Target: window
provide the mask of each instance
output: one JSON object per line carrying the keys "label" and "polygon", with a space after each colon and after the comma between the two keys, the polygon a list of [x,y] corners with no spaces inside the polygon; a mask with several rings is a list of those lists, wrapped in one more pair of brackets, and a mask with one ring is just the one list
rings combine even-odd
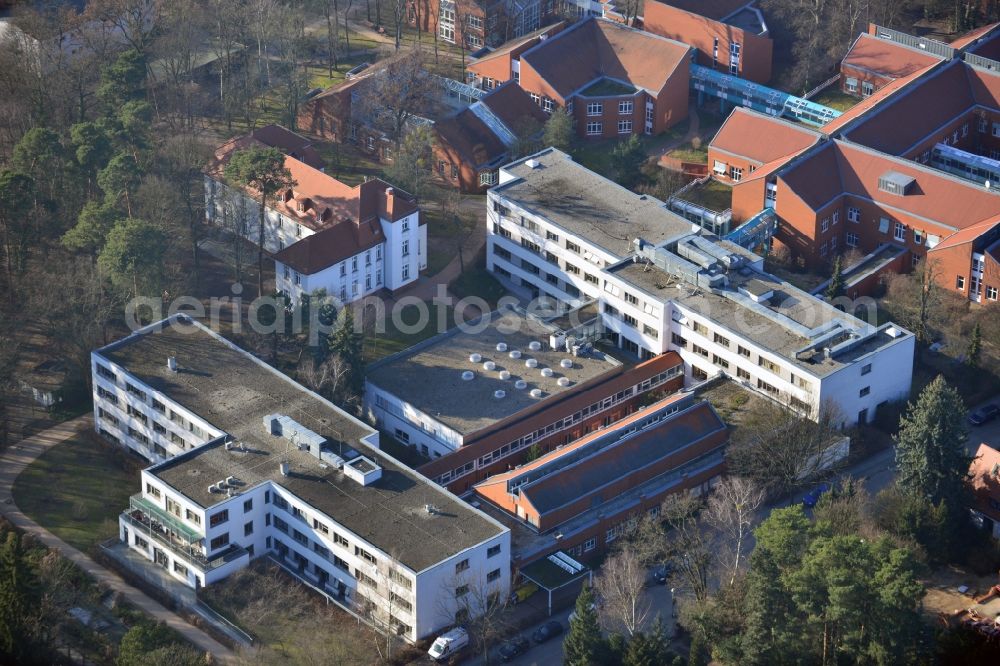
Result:
{"label": "window", "polygon": [[847,232],[846,237],[846,245],[850,247],[857,247],[859,238],[858,234],[853,232]]}
{"label": "window", "polygon": [[144,401],[147,399],[146,393],[133,385],[129,383],[126,383],[126,390],[127,392]]}
{"label": "window", "polygon": [[244,501],[243,506],[243,513],[249,513],[253,508],[253,502],[252,498]]}
{"label": "window", "polygon": [[249,536],[253,534],[253,522],[251,521],[244,524],[244,536]]}
{"label": "window", "polygon": [[461,597],[467,594],[469,590],[468,585],[463,585],[456,587],[455,592],[455,597]]}
{"label": "window", "polygon": [[210,545],[210,550],[214,551],[225,546],[229,544],[229,535],[230,534],[226,533],[215,538],[211,540]]}
{"label": "window", "polygon": [[998,300],[998,288],[991,286],[986,286],[986,296],[988,300],[992,300],[994,301]]}
{"label": "window", "polygon": [[775,363],[763,357],[759,357],[758,361],[758,365],[776,374],[780,372],[779,366]]}
{"label": "window", "polygon": [[459,175],[459,171],[457,166],[453,164],[452,166],[451,164],[451,179],[453,180],[457,180]]}
{"label": "window", "polygon": [[833,211],[832,216],[832,225],[837,225],[839,222],[840,216],[840,212],[838,209],[837,211]]}
{"label": "window", "polygon": [[180,563],[179,561],[175,560],[173,563],[173,568],[174,572],[186,577],[188,575],[188,571],[187,567]]}
{"label": "window", "polygon": [[375,565],[376,561],[375,556],[359,546],[355,546],[355,555],[364,559],[370,563]]}
{"label": "window", "polygon": [[584,277],[585,281],[589,283],[596,284],[598,284],[598,278],[592,274],[586,273]]}
{"label": "window", "polygon": [[715,340],[715,344],[720,345],[724,347],[729,347],[729,338],[728,338],[717,333],[711,337]]}
{"label": "window", "polygon": [[872,364],[869,363],[862,366],[861,371],[861,375],[866,375],[870,373],[872,369]]}
{"label": "window", "polygon": [[583,552],[588,552],[594,550],[596,547],[596,538],[590,538],[584,542],[583,547]]}
{"label": "window", "polygon": [[980,132],[985,132],[986,130],[986,118],[980,118],[978,123],[976,125]]}
{"label": "window", "polygon": [[492,185],[496,184],[496,172],[490,171],[484,171],[480,173],[480,185]]}
{"label": "window", "polygon": [[456,573],[460,573],[460,572],[468,570],[470,568],[470,564],[468,559],[464,559],[456,564],[455,569]]}
{"label": "window", "polygon": [[905,238],[905,227],[901,222],[896,222],[894,226],[894,239],[902,242]]}
{"label": "window", "polygon": [[375,147],[375,141],[374,137],[370,136],[368,136],[366,144],[367,148],[369,151],[373,151]]}
{"label": "window", "polygon": [[874,93],[874,86],[871,82],[865,81],[862,84],[862,93],[863,97],[867,97]]}
{"label": "window", "polygon": [[838,243],[838,241],[837,237],[832,237],[829,242],[829,246],[831,251],[835,251]]}
{"label": "window", "polygon": [[743,345],[738,345],[738,354],[747,358],[750,358],[751,354],[750,350],[749,349],[742,346]]}
{"label": "window", "polygon": [[624,115],[633,113],[633,101],[629,100],[624,101],[620,101],[618,107],[618,113]]}
{"label": "window", "polygon": [[403,240],[402,243],[402,256],[405,256],[404,257],[409,255],[409,240]]}
{"label": "window", "polygon": [[566,249],[576,253],[580,253],[580,246],[568,240],[566,242]]}
{"label": "window", "polygon": [[532,100],[536,105],[540,105],[540,103],[541,99],[539,95],[535,93],[529,93],[530,97]]}
{"label": "window", "polygon": [[727,369],[728,369],[730,365],[728,361],[717,355],[713,354],[712,360],[714,365]]}
{"label": "window", "polygon": [[201,520],[200,516],[196,513],[191,511],[190,509],[185,509],[185,518],[189,521],[201,525]]}
{"label": "window", "polygon": [[861,214],[859,209],[855,207],[848,207],[847,212],[847,218],[849,222],[855,223],[859,223],[861,218]]}
{"label": "window", "polygon": [[587,116],[598,116],[602,115],[603,111],[603,104],[599,102],[591,102],[587,104]]}
{"label": "window", "polygon": [[496,569],[491,571],[487,574],[487,582],[494,582],[500,579],[501,575],[501,569]]}
{"label": "window", "polygon": [[102,377],[111,381],[112,382],[116,382],[116,375],[108,368],[100,364],[96,364],[97,373]]}
{"label": "window", "polygon": [[956,281],[956,288],[959,290],[964,290],[965,286],[965,277],[963,276],[957,276]]}
{"label": "window", "polygon": [[776,395],[779,393],[778,388],[766,382],[761,379],[758,379],[757,384],[757,388]]}
{"label": "window", "polygon": [[750,380],[750,374],[747,370],[737,367],[737,378],[744,380]]}
{"label": "window", "polygon": [[658,339],[659,335],[656,329],[646,324],[643,324],[643,332],[645,335],[654,339]]}
{"label": "window", "polygon": [[334,533],[333,538],[333,542],[337,545],[347,548],[349,547],[349,542],[345,537],[338,533]]}
{"label": "window", "polygon": [[863,387],[859,392],[859,397],[864,397],[870,394],[870,386],[866,386],[868,387]]}
{"label": "window", "polygon": [[408,590],[412,590],[412,581],[403,574],[395,569],[391,569],[388,576],[393,582]]}
{"label": "window", "polygon": [[824,218],[821,223],[821,232],[827,232],[829,229],[829,218]]}
{"label": "window", "polygon": [[598,135],[602,134],[603,130],[603,124],[600,122],[588,122],[586,125],[586,131],[587,135]]}
{"label": "window", "polygon": [[210,516],[209,521],[209,527],[215,527],[224,523],[228,521],[228,510],[222,510]]}
{"label": "window", "polygon": [[487,551],[487,558],[491,558],[501,553],[501,545],[494,545],[496,546],[489,547]]}
{"label": "window", "polygon": [[628,134],[632,132],[632,120],[619,120],[617,124],[618,132],[620,134]]}
{"label": "window", "polygon": [[553,100],[547,97],[543,99],[542,107],[546,113],[552,113],[554,109]]}
{"label": "window", "polygon": [[730,168],[730,178],[735,182],[741,181],[743,173],[743,169],[734,166]]}
{"label": "window", "polygon": [[148,483],[146,485],[146,493],[158,499],[162,497],[161,492],[159,488]]}

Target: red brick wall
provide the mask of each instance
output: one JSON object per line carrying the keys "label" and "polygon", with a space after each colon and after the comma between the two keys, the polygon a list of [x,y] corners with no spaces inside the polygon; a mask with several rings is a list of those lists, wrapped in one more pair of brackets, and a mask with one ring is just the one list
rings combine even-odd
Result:
{"label": "red brick wall", "polygon": [[[442,141],[440,137],[436,136],[432,151],[433,155],[432,169],[438,182],[448,186],[457,188],[466,193],[484,193],[488,186],[480,186],[478,174],[472,165],[462,158],[461,154],[450,145]],[[452,166],[458,168],[458,179],[452,179]],[[445,163],[442,171],[441,162]]]}
{"label": "red brick wall", "polygon": [[350,108],[349,91],[342,94],[326,96],[306,102],[300,109],[296,122],[296,128],[300,131],[324,138],[329,141],[346,142],[348,133],[348,125],[350,118]]}
{"label": "red brick wall", "polygon": [[[732,183],[733,182],[730,176],[730,167],[742,169],[743,179],[747,178],[751,172],[751,167],[758,167],[759,163],[753,162],[747,158],[735,155],[709,146],[708,153],[708,161],[707,166],[709,171],[714,177],[721,181]],[[724,174],[720,174],[713,171],[716,160],[727,164],[727,169]]]}
{"label": "red brick wall", "polygon": [[[862,83],[866,81],[872,83],[876,91],[892,82],[894,78],[879,75],[867,70],[859,69],[849,65],[841,64],[841,76],[840,83],[842,91],[857,97],[862,97]],[[847,78],[857,78],[858,81],[856,90],[852,92],[847,89]]]}
{"label": "red brick wall", "polygon": [[654,126],[653,133],[658,134],[662,132],[687,118],[690,93],[690,70],[686,63],[681,63],[669,78],[657,97],[654,104]]}
{"label": "red brick wall", "polygon": [[[762,177],[752,180],[746,180],[734,185],[731,199],[732,216],[733,222],[744,222],[758,213],[764,208],[766,179]],[[710,170],[713,163],[710,157],[709,166]]]}
{"label": "red brick wall", "polygon": [[685,43],[698,49],[698,64],[713,66],[714,41],[718,38],[718,69],[729,72],[730,43],[735,42],[742,44],[738,76],[760,83],[767,83],[771,76],[773,44],[769,38],[759,36],[720,22],[675,8],[656,0],[645,0],[643,15],[644,27],[647,31]]}

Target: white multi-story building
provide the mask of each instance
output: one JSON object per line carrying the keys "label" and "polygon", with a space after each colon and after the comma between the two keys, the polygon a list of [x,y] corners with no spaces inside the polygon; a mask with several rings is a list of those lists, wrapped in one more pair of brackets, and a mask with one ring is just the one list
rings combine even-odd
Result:
{"label": "white multi-story building", "polygon": [[96,428],[107,437],[156,463],[142,472],[141,487],[119,519],[121,540],[190,587],[210,585],[259,557],[270,556],[299,578],[368,620],[416,641],[475,614],[490,594],[508,594],[510,583],[510,530],[380,451],[377,432],[201,325],[179,314],[92,353]]}
{"label": "white multi-story building", "polygon": [[[274,256],[276,289],[290,295],[294,300],[321,289],[346,304],[383,289],[394,291],[414,281],[427,266],[427,236],[418,208],[410,196],[378,179],[369,180],[352,188],[291,155],[286,155],[285,164],[295,184],[279,194],[265,212],[264,249]],[[205,174],[206,214],[208,221],[257,245],[259,238],[259,205],[255,194],[232,186],[224,179],[225,167],[233,154],[243,149],[270,145],[260,139],[269,135],[259,133],[234,139],[220,147]]]}
{"label": "white multi-story building", "polygon": [[842,423],[871,421],[879,405],[909,396],[915,337],[895,324],[871,325],[765,272],[762,258],[734,244],[708,235],[668,210],[655,198],[633,193],[576,164],[561,151],[549,149],[500,169],[500,185],[490,190],[487,205],[487,260],[489,269],[515,289],[571,307],[597,301],[606,335],[617,345],[644,358],[675,349],[684,360],[687,379],[694,382],[722,373],[815,419],[827,406],[834,406]]}

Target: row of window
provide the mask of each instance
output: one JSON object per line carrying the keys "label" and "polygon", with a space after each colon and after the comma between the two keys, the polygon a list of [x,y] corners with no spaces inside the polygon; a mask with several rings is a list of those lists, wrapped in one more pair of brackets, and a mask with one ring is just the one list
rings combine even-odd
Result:
{"label": "row of window", "polygon": [[[982,295],[983,287],[981,279],[974,274],[970,279],[970,294],[978,296]],[[998,301],[998,291],[997,287],[991,286],[985,286],[985,293],[987,300],[994,301]],[[956,277],[956,288],[960,291],[964,291],[966,286],[966,281],[965,276],[960,275]]]}
{"label": "row of window", "polygon": [[[597,121],[591,121],[586,123],[586,134],[592,136],[603,134],[603,122]],[[633,129],[633,122],[630,120],[621,120],[617,121],[617,132],[620,134],[630,134]]]}
{"label": "row of window", "polygon": [[[587,116],[603,116],[604,108],[603,102],[587,102],[586,109]],[[632,114],[634,109],[634,104],[632,100],[622,100],[618,102],[618,113],[622,115]]]}

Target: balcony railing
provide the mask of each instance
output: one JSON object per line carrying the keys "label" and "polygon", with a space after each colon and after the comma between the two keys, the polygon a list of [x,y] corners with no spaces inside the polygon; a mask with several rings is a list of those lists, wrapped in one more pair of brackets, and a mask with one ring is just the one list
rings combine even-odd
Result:
{"label": "balcony railing", "polygon": [[165,530],[164,526],[152,516],[138,509],[133,509],[121,515],[138,534],[152,538],[155,542],[173,552],[203,571],[209,571],[248,554],[244,548],[234,544],[211,559],[206,558],[198,545],[188,542]]}

